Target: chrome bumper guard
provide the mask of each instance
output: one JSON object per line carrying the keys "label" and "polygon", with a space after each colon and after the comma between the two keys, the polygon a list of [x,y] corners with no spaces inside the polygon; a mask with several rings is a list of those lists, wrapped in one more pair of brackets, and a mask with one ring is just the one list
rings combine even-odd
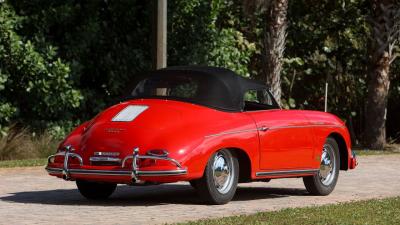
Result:
{"label": "chrome bumper guard", "polygon": [[[183,175],[187,174],[187,169],[184,169],[179,162],[174,159],[163,156],[159,156],[139,155],[139,148],[134,148],[133,154],[125,157],[122,161],[121,169],[126,167],[126,162],[130,159],[132,159],[132,171],[119,170],[121,171],[111,170],[99,170],[77,169],[73,169],[69,168],[69,158],[77,158],[81,167],[83,165],[83,161],[81,156],[77,154],[72,152],[74,150],[70,147],[66,147],[65,152],[56,154],[48,157],[48,164],[50,163],[51,159],[58,155],[64,155],[63,168],[52,168],[47,166],[46,169],[49,174],[57,175],[61,174],[65,180],[71,180],[71,174],[82,175],[96,175],[119,176],[130,176],[133,182],[140,182],[139,176],[166,176]],[[176,165],[180,169],[172,170],[166,170],[154,171],[140,170],[137,161],[137,160],[141,159],[145,159],[162,160],[168,161]]]}

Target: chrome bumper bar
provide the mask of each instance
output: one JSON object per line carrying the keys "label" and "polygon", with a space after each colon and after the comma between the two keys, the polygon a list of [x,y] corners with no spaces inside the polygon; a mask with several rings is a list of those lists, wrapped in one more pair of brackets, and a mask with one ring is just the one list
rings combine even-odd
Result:
{"label": "chrome bumper bar", "polygon": [[[127,160],[132,159],[132,165],[131,178],[134,180],[138,180],[138,176],[142,175],[151,176],[158,176],[158,173],[163,172],[165,177],[165,173],[169,174],[172,175],[177,175],[174,173],[182,174],[186,174],[187,170],[182,168],[181,164],[174,159],[163,156],[155,156],[143,155],[139,155],[139,148],[134,148],[133,153],[134,154],[125,157],[122,161],[122,168],[125,168]],[[138,159],[144,159],[163,160],[168,161],[174,164],[179,168],[178,170],[168,171],[140,171],[137,162]],[[173,174],[170,174],[170,172],[173,172]]]}
{"label": "chrome bumper bar", "polygon": [[[58,155],[64,155],[63,168],[58,168],[46,167],[47,172],[52,175],[62,175],[64,179],[69,180],[71,177],[71,175],[90,175],[113,176],[130,176],[133,182],[137,182],[140,181],[139,176],[166,176],[183,175],[187,174],[187,170],[182,167],[181,164],[174,159],[163,156],[157,156],[139,155],[139,148],[135,148],[132,155],[126,156],[122,161],[121,169],[126,168],[126,162],[130,159],[132,159],[132,170],[129,171],[125,170],[99,170],[77,169],[73,169],[69,168],[69,158],[78,158],[81,167],[83,165],[83,161],[81,156],[70,151],[73,151],[72,147],[66,147],[64,152],[49,156],[48,160],[48,164],[51,163],[51,159]],[[154,171],[140,170],[138,164],[137,159],[146,159],[161,160],[168,161],[176,165],[180,169],[172,170],[160,170]]]}
{"label": "chrome bumper bar", "polygon": [[[70,175],[90,175],[111,176],[130,176],[131,178],[131,171],[127,171],[105,170],[99,170],[77,169],[69,169],[68,171]],[[183,170],[179,170],[157,171],[137,171],[137,176],[169,176],[180,175],[184,175],[188,172],[184,169]],[[47,167],[46,169],[49,174],[58,175],[63,174],[63,169],[59,168],[55,168]],[[140,181],[138,180],[136,179],[136,181]]]}
{"label": "chrome bumper bar", "polygon": [[52,173],[50,173],[49,169],[55,169],[59,170],[59,173],[61,173],[64,179],[69,180],[71,175],[68,163],[70,158],[77,158],[81,167],[83,164],[83,160],[81,156],[77,154],[72,152],[74,149],[70,145],[65,147],[65,152],[58,153],[54,155],[50,155],[47,160],[49,165],[50,162],[51,164],[51,159],[59,155],[64,155],[63,169],[57,168],[52,168],[46,167],[46,170],[51,174],[54,174],[54,170]]}

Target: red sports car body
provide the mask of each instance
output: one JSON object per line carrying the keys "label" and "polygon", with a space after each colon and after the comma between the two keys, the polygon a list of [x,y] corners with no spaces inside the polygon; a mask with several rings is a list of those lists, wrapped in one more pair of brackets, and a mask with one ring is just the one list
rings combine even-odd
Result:
{"label": "red sports car body", "polygon": [[266,86],[257,82],[243,78],[226,69],[206,67],[176,67],[153,72],[140,82],[127,100],[111,107],[102,112],[93,119],[79,126],[62,142],[56,154],[49,157],[46,169],[49,174],[67,180],[75,180],[81,193],[88,198],[106,198],[114,191],[116,184],[152,184],[182,181],[189,181],[209,203],[220,204],[228,202],[233,196],[238,182],[263,181],[276,178],[303,177],[308,191],[315,194],[324,195],[329,194],[335,186],[340,170],[354,169],[357,163],[351,148],[350,137],[344,122],[332,114],[314,111],[296,110],[283,110],[276,103]]}

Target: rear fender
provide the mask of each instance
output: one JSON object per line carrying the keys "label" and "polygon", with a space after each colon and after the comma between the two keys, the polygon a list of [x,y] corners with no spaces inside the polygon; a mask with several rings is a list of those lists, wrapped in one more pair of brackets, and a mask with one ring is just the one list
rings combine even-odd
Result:
{"label": "rear fender", "polygon": [[226,149],[239,150],[247,155],[250,161],[252,175],[258,166],[259,158],[258,150],[259,144],[258,135],[256,131],[252,132],[236,134],[233,134],[216,137],[206,137],[203,143],[196,148],[192,153],[190,158],[186,162],[182,163],[188,168],[188,174],[190,175],[190,179],[197,179],[202,177],[206,166],[211,156],[216,152],[221,149]]}

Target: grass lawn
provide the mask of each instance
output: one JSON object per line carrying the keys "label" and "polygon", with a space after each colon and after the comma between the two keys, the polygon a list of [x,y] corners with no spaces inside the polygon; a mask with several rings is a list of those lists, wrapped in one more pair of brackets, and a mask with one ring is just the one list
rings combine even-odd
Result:
{"label": "grass lawn", "polygon": [[361,156],[378,155],[383,155],[396,154],[400,154],[400,152],[399,151],[385,150],[381,151],[377,150],[354,150],[357,156]]}
{"label": "grass lawn", "polygon": [[380,200],[375,200],[361,201],[314,207],[286,209],[273,212],[264,212],[251,215],[228,217],[217,219],[202,220],[179,224],[192,225],[204,225],[215,224],[220,225],[224,224],[228,225],[239,224],[272,224],[276,225],[283,224],[330,224],[338,224],[342,225],[347,224],[400,224],[400,197],[390,198]]}
{"label": "grass lawn", "polygon": [[355,148],[354,150],[357,156],[358,155],[381,155],[396,154],[400,154],[400,144],[387,144],[384,149],[385,150],[375,150],[363,149],[359,149]]}
{"label": "grass lawn", "polygon": [[14,160],[0,161],[0,168],[20,167],[27,167],[38,166],[42,166],[46,165],[47,161],[47,159],[26,159],[24,160]]}

